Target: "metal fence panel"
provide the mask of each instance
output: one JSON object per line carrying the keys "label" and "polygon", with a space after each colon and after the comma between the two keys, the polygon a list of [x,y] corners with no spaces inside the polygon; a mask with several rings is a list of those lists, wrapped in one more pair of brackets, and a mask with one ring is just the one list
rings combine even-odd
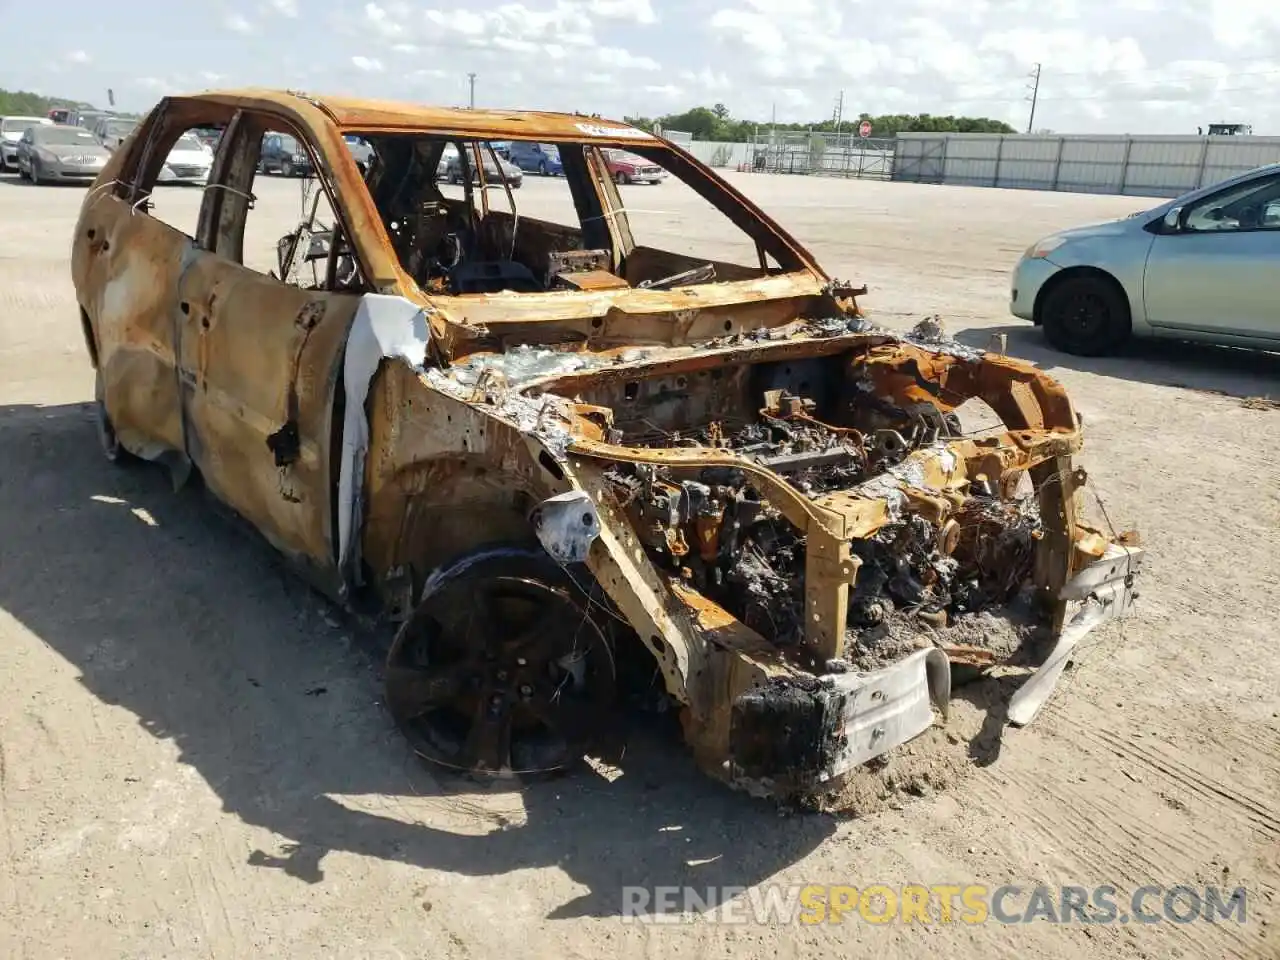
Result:
{"label": "metal fence panel", "polygon": [[996,179],[1000,145],[998,137],[994,140],[961,134],[953,137],[948,141],[944,169],[945,182],[966,185],[992,185]]}
{"label": "metal fence panel", "polygon": [[700,141],[690,141],[679,145],[699,160],[714,168],[734,168],[750,162],[752,155],[752,144],[742,142]]}
{"label": "metal fence panel", "polygon": [[1174,196],[1269,163],[1280,162],[1280,137],[1244,137],[1071,135],[1066,136],[902,133],[897,136],[893,179],[907,181],[1150,196]]}

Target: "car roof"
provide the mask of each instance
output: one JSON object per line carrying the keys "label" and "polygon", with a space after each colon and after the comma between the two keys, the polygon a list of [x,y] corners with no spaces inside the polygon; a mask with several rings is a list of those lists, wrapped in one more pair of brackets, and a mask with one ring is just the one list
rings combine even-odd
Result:
{"label": "car roof", "polygon": [[346,131],[379,131],[418,130],[495,140],[508,139],[573,142],[660,142],[654,135],[625,123],[588,115],[537,111],[451,108],[390,101],[254,88],[199,93],[189,98],[237,106],[255,103],[299,114],[309,106],[323,111],[334,125]]}
{"label": "car roof", "polygon": [[1166,202],[1163,206],[1169,206],[1175,202],[1186,203],[1248,181],[1280,172],[1280,162],[1261,165],[1242,172],[1227,178],[1196,188]]}

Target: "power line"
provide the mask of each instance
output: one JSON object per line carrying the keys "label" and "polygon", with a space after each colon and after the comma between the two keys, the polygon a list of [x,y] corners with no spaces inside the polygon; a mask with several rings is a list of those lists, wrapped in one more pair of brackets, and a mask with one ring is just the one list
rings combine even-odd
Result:
{"label": "power line", "polygon": [[[1137,102],[1163,99],[1159,94],[1160,88],[1178,84],[1196,84],[1232,82],[1240,78],[1280,76],[1280,68],[1261,71],[1234,71],[1229,74],[1216,76],[1203,74],[1166,77],[1152,75],[1121,80],[1106,81],[1108,86],[1140,84],[1150,88],[1134,95],[1117,96],[1109,92],[1083,94],[1041,95],[1032,87],[1038,87],[1038,78],[1042,67],[1038,63],[1035,70],[1028,76],[1036,83],[1027,85],[1031,95],[1013,96],[1002,95],[982,96],[958,96],[947,102],[958,103],[976,102],[987,103],[1012,103],[1028,101],[1034,97],[1037,102],[1057,102],[1087,100],[1110,100],[1116,102]],[[1251,92],[1263,94],[1271,93],[1254,86],[1229,86],[1204,91],[1204,95],[1224,93]],[[1062,76],[1092,77],[1096,74],[1069,74],[1061,75],[1056,72],[1052,75],[1055,80]]]}
{"label": "power line", "polygon": [[[1117,95],[1106,93],[1052,96],[1039,95],[1036,102],[1071,102],[1103,100],[1118,103],[1126,103],[1167,100],[1181,100],[1194,101],[1212,95],[1231,93],[1247,93],[1266,94],[1270,92],[1255,86],[1217,88],[1190,96],[1168,97],[1166,91],[1155,89],[1130,95]],[[1000,96],[968,96],[960,95],[944,102],[951,103],[1010,103],[1025,102],[1030,98],[1025,95],[1020,97]],[[1194,93],[1191,91],[1176,91],[1181,94]]]}
{"label": "power line", "polygon": [[[1054,77],[1097,77],[1120,73],[1125,74],[1136,72],[1134,68],[1116,67],[1103,70],[1069,71],[1053,68]],[[1261,57],[1239,61],[1236,65],[1253,63],[1269,65],[1267,69],[1259,72],[1264,73],[1277,72],[1280,68],[1277,64],[1277,57]],[[1233,71],[1233,75],[1248,75],[1250,74]],[[1141,70],[1150,70],[1145,65]]]}

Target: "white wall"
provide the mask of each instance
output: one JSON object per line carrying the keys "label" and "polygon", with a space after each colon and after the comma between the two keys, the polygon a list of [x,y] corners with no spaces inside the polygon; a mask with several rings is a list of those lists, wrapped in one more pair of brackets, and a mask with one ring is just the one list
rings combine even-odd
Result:
{"label": "white wall", "polygon": [[1238,137],[1083,135],[1068,136],[973,134],[902,133],[897,136],[893,180],[1148,196],[1175,196],[1268,163],[1280,162],[1280,137]]}
{"label": "white wall", "polygon": [[714,167],[735,168],[739,163],[751,163],[753,145],[749,143],[702,141],[695,141],[678,144],[681,148],[690,153],[700,161]]}

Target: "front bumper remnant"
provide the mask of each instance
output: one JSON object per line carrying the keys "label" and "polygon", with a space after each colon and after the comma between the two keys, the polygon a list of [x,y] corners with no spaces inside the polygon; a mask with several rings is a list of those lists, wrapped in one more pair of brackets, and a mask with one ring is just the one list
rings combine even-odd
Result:
{"label": "front bumper remnant", "polygon": [[803,685],[794,678],[780,679],[742,694],[733,705],[730,730],[730,779],[744,786],[754,785],[764,792],[782,794],[814,787],[844,773],[918,736],[933,724],[935,705],[946,720],[950,696],[949,661],[941,649],[922,649],[885,668],[865,673],[830,674]]}
{"label": "front bumper remnant", "polygon": [[1121,618],[1128,613],[1138,595],[1134,588],[1134,582],[1145,555],[1144,548],[1116,543],[1111,543],[1105,554],[1078,572],[1059,593],[1060,602],[1080,604],[1076,611],[1060,632],[1054,647],[1043,664],[1012,696],[1008,710],[1009,723],[1022,727],[1031,722],[1052,693],[1075,647],[1096,627],[1108,621]]}

